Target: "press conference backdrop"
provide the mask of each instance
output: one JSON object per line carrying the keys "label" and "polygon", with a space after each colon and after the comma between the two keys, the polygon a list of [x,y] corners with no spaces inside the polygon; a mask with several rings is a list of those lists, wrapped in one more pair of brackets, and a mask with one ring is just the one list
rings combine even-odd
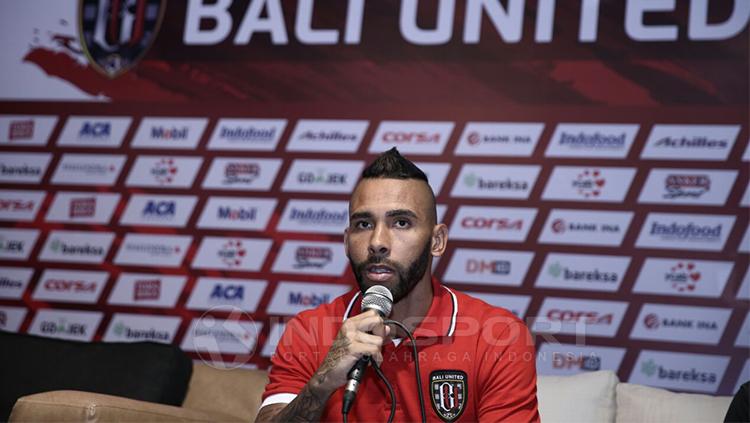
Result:
{"label": "press conference backdrop", "polygon": [[298,312],[332,300],[354,285],[342,245],[349,196],[363,167],[379,153],[394,146],[426,170],[437,198],[440,218],[450,229],[448,252],[435,264],[435,274],[448,285],[509,309],[527,321],[535,336],[539,374],[569,374],[604,369],[616,370],[621,380],[684,391],[727,395],[750,376],[748,129],[750,1],[451,0],[245,1],[32,1],[0,4],[2,77],[0,88],[0,329],[84,341],[151,341],[171,343],[216,366],[266,367],[287,319]]}

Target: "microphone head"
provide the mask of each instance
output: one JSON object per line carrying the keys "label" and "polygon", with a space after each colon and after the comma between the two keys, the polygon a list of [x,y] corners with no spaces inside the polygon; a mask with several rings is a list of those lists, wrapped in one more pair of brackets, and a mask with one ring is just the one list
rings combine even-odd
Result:
{"label": "microphone head", "polygon": [[392,311],[393,297],[391,291],[387,288],[381,285],[375,285],[366,290],[362,300],[361,307],[362,311],[371,310],[371,309],[376,311],[383,317],[388,317]]}

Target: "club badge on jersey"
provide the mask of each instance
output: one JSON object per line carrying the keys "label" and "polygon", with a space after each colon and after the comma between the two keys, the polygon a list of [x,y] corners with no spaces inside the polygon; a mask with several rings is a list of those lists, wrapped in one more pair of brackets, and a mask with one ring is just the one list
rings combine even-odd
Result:
{"label": "club badge on jersey", "polygon": [[430,382],[431,402],[434,410],[441,419],[446,422],[453,422],[461,415],[465,407],[467,398],[467,376],[465,372],[458,370],[436,370],[431,373],[429,378]]}
{"label": "club badge on jersey", "polygon": [[80,0],[78,17],[80,44],[90,64],[99,72],[111,78],[118,77],[133,67],[145,54],[156,38],[166,7],[166,0]]}

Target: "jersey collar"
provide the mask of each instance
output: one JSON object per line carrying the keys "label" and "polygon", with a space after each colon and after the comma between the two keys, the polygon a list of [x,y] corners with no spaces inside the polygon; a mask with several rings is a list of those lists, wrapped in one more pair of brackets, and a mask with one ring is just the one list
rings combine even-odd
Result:
{"label": "jersey collar", "polygon": [[[432,282],[433,294],[431,305],[425,317],[415,330],[413,334],[415,338],[451,337],[455,330],[456,322],[458,311],[458,303],[457,298],[454,292],[445,286],[439,283],[434,276],[431,281]],[[347,319],[352,315],[356,315],[361,308],[361,292],[357,289],[350,300],[344,313],[343,320]]]}

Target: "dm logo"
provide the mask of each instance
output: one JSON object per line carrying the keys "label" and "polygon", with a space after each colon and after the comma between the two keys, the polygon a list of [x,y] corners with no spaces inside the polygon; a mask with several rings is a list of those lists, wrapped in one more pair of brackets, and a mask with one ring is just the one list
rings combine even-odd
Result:
{"label": "dm logo", "polygon": [[79,29],[81,45],[90,63],[96,70],[110,78],[116,78],[135,66],[148,50],[156,38],[166,6],[166,0],[79,0]]}

